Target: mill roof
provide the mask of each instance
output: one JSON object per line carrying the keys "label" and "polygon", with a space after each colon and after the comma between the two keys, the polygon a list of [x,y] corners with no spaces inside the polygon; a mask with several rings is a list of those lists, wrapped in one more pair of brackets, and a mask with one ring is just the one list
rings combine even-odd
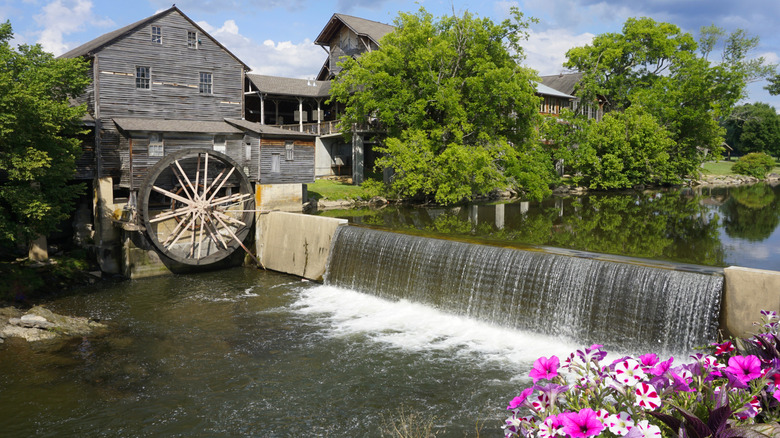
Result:
{"label": "mill roof", "polygon": [[331,81],[323,81],[269,76],[250,73],[247,73],[246,76],[257,90],[264,93],[279,95],[306,97],[329,97]]}
{"label": "mill roof", "polygon": [[573,94],[575,87],[583,77],[583,73],[579,72],[574,73],[564,73],[553,75],[541,76],[542,84],[556,90],[569,95]]}
{"label": "mill roof", "polygon": [[344,25],[357,35],[370,38],[374,43],[378,44],[380,39],[385,35],[393,31],[395,27],[387,24],[343,14],[335,13],[314,41],[318,45],[329,45],[331,40]]}

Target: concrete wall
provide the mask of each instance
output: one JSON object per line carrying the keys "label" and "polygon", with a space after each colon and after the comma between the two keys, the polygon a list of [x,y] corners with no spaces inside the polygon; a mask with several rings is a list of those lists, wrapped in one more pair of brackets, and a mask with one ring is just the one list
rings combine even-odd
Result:
{"label": "concrete wall", "polygon": [[780,313],[780,272],[738,267],[729,267],[724,269],[724,293],[721,314],[721,328],[729,335],[737,337],[747,337],[757,332],[756,327],[752,324],[761,320],[760,310],[768,310]]}
{"label": "concrete wall", "polygon": [[331,242],[336,229],[340,226],[346,224],[347,220],[283,212],[272,212],[256,216],[256,247],[257,256],[264,268],[295,275],[317,281],[322,281],[326,268]]}
{"label": "concrete wall", "polygon": [[299,183],[292,183],[290,184],[268,184],[270,185],[257,184],[255,191],[256,209],[262,212],[277,210],[292,212],[301,212],[303,207],[303,185]]}

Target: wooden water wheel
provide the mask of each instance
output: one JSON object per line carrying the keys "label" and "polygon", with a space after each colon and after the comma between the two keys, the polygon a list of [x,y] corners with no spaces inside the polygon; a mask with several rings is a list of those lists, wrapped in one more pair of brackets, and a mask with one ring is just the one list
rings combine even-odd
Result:
{"label": "wooden water wheel", "polygon": [[244,245],[243,241],[250,231],[254,215],[254,196],[251,184],[236,162],[226,155],[209,149],[187,149],[167,155],[150,169],[139,191],[139,205],[142,222],[151,241],[162,253],[174,260],[189,265],[208,265],[222,260]]}

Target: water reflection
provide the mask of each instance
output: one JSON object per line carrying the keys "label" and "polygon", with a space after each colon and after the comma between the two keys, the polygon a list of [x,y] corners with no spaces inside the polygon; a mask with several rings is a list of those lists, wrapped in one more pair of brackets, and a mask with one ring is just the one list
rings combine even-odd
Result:
{"label": "water reflection", "polygon": [[552,197],[540,202],[520,202],[493,204],[476,204],[446,208],[402,207],[391,206],[378,210],[372,209],[334,210],[319,213],[325,215],[346,218],[355,223],[417,233],[454,236],[497,244],[514,246],[537,245],[713,266],[736,265],[764,269],[780,270],[780,260],[773,256],[780,247],[778,186],[758,184],[752,186],[688,188],[674,190],[613,193],[596,193],[583,196]]}

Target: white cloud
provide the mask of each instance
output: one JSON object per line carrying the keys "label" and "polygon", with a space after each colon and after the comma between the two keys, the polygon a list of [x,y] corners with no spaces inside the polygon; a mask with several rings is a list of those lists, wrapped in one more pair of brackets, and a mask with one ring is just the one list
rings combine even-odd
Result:
{"label": "white cloud", "polygon": [[43,7],[41,13],[33,17],[35,21],[43,30],[39,32],[37,42],[41,44],[45,50],[58,55],[74,47],[74,43],[65,41],[66,35],[84,30],[87,25],[101,27],[114,25],[112,21],[107,19],[98,19],[92,12],[93,3],[89,0],[54,0]]}
{"label": "white cloud", "polygon": [[300,78],[307,78],[316,77],[326,58],[326,53],[309,39],[299,43],[294,43],[290,41],[278,41],[268,40],[258,43],[242,35],[234,20],[227,20],[219,29],[203,21],[197,23],[251,68],[253,73],[276,76]]}
{"label": "white cloud", "polygon": [[541,32],[537,32],[531,31],[528,40],[523,45],[526,56],[524,64],[536,70],[542,75],[556,74],[565,70],[562,65],[566,59],[565,54],[571,48],[585,45],[591,43],[594,35],[589,33],[584,33],[575,35],[568,31],[563,29],[549,29]]}

